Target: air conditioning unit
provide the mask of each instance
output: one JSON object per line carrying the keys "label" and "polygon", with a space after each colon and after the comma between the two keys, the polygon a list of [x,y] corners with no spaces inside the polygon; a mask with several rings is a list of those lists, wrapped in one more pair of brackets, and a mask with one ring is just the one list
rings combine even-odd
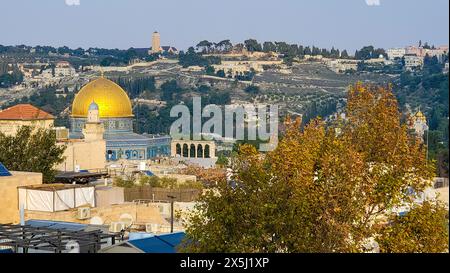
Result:
{"label": "air conditioning unit", "polygon": [[90,208],[88,207],[80,207],[79,209],[78,207],[77,218],[78,220],[82,220],[89,219],[90,217]]}
{"label": "air conditioning unit", "polygon": [[125,223],[121,222],[113,222],[110,224],[109,231],[112,232],[117,233],[122,231],[126,229]]}
{"label": "air conditioning unit", "polygon": [[149,233],[155,233],[159,232],[159,224],[151,223],[147,223],[145,224],[146,232]]}

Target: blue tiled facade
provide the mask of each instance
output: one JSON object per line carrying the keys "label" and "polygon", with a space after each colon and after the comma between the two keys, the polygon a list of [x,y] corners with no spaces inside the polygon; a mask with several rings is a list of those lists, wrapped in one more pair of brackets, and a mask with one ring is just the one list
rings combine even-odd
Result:
{"label": "blue tiled facade", "polygon": [[[137,134],[133,132],[133,118],[108,118],[106,119],[101,119],[104,125],[105,131],[104,138],[106,141],[106,159],[109,161],[114,161],[119,159],[138,160],[143,160],[170,155],[170,148],[171,140],[170,136],[154,136]],[[86,121],[86,118],[71,118],[71,138],[82,138],[82,129]]]}

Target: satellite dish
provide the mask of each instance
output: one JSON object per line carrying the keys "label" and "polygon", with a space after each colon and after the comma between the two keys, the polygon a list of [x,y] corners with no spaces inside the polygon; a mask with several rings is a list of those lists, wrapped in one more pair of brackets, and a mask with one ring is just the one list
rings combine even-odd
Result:
{"label": "satellite dish", "polygon": [[70,241],[66,243],[65,247],[69,254],[70,253],[80,253],[80,247],[77,241],[71,240]]}
{"label": "satellite dish", "polygon": [[103,225],[104,222],[102,218],[98,216],[95,216],[90,219],[90,224],[93,225]]}
{"label": "satellite dish", "polygon": [[130,214],[126,213],[125,213],[120,216],[119,221],[125,224],[127,226],[125,227],[130,227],[132,224],[134,220],[132,216]]}

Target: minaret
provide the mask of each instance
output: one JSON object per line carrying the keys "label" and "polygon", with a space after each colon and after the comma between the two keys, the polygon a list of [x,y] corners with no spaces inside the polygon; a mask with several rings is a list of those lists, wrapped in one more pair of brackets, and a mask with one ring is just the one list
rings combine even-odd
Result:
{"label": "minaret", "polygon": [[87,141],[91,141],[102,140],[103,138],[104,130],[105,132],[104,127],[100,120],[99,115],[99,106],[93,101],[89,106],[87,120],[82,131],[85,139]]}
{"label": "minaret", "polygon": [[160,34],[156,31],[152,33],[152,48],[149,52],[149,54],[152,54],[161,52],[160,38]]}

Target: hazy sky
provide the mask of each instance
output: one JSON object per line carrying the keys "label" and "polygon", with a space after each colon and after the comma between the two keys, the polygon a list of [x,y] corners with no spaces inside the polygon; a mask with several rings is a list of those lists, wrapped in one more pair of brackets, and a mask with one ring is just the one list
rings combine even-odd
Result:
{"label": "hazy sky", "polygon": [[254,38],[261,42],[266,41],[282,41],[329,48],[333,46],[341,49],[346,48],[352,53],[358,48],[371,44],[377,47],[394,47],[417,43],[419,39],[437,45],[448,44],[449,36],[449,0],[269,0],[91,0],[0,0],[0,44],[7,45],[23,44],[80,47],[99,47],[114,48],[149,47],[153,30],[158,30],[161,34],[162,45],[171,45],[183,50],[203,39],[214,41],[229,39],[233,42],[241,42],[248,38]]}

